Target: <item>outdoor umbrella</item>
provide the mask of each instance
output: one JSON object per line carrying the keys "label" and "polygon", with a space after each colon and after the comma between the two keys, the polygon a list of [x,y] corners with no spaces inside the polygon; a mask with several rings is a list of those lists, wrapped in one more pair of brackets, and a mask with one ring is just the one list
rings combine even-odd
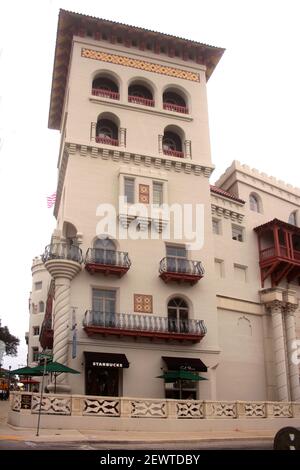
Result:
{"label": "outdoor umbrella", "polygon": [[18,375],[37,376],[41,376],[42,374],[42,372],[35,369],[37,369],[36,367],[32,368],[27,366],[22,368],[21,368],[10,371],[10,375]]}
{"label": "outdoor umbrella", "polygon": [[57,374],[62,373],[80,374],[80,372],[71,368],[68,367],[63,364],[56,362],[51,362],[46,364],[46,366],[42,365],[35,367],[34,370],[43,374],[43,371],[48,372],[54,373],[55,381],[55,393],[56,391],[56,378]]}
{"label": "outdoor umbrella", "polygon": [[207,380],[207,379],[200,376],[196,373],[191,371],[181,370],[177,371],[166,371],[161,375],[156,378],[162,378],[164,379],[166,383],[170,383],[174,382],[178,380],[179,381],[180,389],[180,398],[181,400],[182,390],[182,381],[198,381]]}

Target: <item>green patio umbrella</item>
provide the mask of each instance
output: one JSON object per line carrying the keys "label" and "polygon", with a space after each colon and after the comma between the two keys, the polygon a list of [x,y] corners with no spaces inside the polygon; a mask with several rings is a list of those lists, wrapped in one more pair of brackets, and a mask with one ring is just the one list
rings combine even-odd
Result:
{"label": "green patio umbrella", "polygon": [[62,373],[80,374],[80,371],[75,370],[66,366],[63,364],[56,362],[50,362],[46,364],[46,366],[42,365],[38,366],[32,369],[38,372],[42,375],[44,371],[47,372],[54,373],[55,383],[55,387],[54,391],[56,394],[56,378],[57,374]]}
{"label": "green patio umbrella", "polygon": [[41,376],[42,374],[42,372],[37,370],[37,368],[36,367],[32,368],[27,366],[22,368],[21,368],[10,371],[10,375],[20,375],[37,376]]}
{"label": "green patio umbrella", "polygon": [[162,378],[164,379],[166,383],[171,383],[176,381],[179,380],[180,390],[179,389],[180,394],[180,398],[181,400],[182,390],[182,381],[196,381],[209,380],[200,376],[196,373],[191,371],[184,370],[180,370],[178,371],[166,371],[161,375],[156,378]]}

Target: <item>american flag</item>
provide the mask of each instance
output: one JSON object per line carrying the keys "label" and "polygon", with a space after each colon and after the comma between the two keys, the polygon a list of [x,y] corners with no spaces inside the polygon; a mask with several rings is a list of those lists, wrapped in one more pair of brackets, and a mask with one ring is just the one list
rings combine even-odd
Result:
{"label": "american flag", "polygon": [[55,204],[56,198],[56,193],[55,191],[52,195],[47,197],[47,207],[50,208]]}

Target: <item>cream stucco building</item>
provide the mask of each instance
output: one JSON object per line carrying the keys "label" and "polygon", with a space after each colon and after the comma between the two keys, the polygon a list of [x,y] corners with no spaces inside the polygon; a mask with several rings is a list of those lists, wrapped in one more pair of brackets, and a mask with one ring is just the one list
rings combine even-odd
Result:
{"label": "cream stucco building", "polygon": [[[68,12],[62,10],[59,17],[48,128],[59,130],[61,135],[58,163],[58,180],[55,210],[57,225],[42,259],[35,259],[32,267],[33,279],[30,308],[29,349],[29,365],[36,360],[37,349],[53,349],[54,360],[80,371],[80,375],[59,375],[58,391],[76,394],[162,398],[188,398],[214,400],[300,400],[299,370],[295,356],[295,340],[300,338],[300,314],[298,309],[300,261],[300,190],[234,161],[213,187],[209,179],[214,168],[210,153],[206,84],[223,53],[222,49],[138,28]],[[190,248],[190,240],[184,235],[178,240],[172,218],[165,215],[162,204],[196,207],[200,205],[203,217],[198,235],[204,242]],[[116,210],[117,232],[108,236],[100,230],[104,204]],[[181,372],[199,375],[207,380],[178,380]],[[125,204],[120,204],[119,197],[125,197]]]}

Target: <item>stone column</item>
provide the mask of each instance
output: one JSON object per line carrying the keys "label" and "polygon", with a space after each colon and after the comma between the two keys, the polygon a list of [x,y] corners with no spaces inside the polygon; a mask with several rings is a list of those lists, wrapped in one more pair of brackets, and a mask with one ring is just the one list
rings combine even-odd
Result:
{"label": "stone column", "polygon": [[285,307],[285,313],[284,317],[285,321],[286,337],[286,343],[288,359],[290,389],[291,401],[300,401],[300,395],[299,372],[299,366],[292,361],[294,351],[295,351],[296,330],[295,321],[295,312],[299,306],[297,304],[287,303]]}
{"label": "stone column", "polygon": [[282,312],[282,302],[276,300],[268,304],[268,307],[270,311],[272,320],[273,340],[274,362],[277,391],[278,401],[289,401],[287,374],[286,354],[285,347],[284,330]]}
{"label": "stone column", "polygon": [[[68,366],[68,349],[69,331],[68,324],[70,327],[70,289],[71,281],[78,273],[81,269],[81,264],[78,262],[65,259],[54,259],[52,260],[46,261],[45,266],[55,281],[55,298],[53,330],[54,332],[53,355],[53,360]],[[68,383],[68,374],[60,374],[57,378],[56,392],[61,393],[70,393],[70,387]],[[54,383],[48,386],[49,391],[54,391]]]}

